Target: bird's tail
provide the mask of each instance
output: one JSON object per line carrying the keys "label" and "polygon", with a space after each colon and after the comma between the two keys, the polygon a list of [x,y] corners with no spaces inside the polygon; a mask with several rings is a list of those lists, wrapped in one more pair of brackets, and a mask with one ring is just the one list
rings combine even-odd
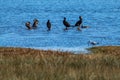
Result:
{"label": "bird's tail", "polygon": [[70,27],[83,27],[83,24],[79,25],[81,26],[70,25]]}

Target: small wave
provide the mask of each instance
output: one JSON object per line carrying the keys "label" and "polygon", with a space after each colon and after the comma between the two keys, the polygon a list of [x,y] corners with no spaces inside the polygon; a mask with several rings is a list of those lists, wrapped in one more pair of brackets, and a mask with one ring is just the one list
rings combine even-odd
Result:
{"label": "small wave", "polygon": [[49,50],[60,51],[64,51],[76,53],[88,53],[87,49],[85,49],[89,47],[31,47],[31,48],[35,49],[39,49],[42,50],[40,49],[45,50]]}
{"label": "small wave", "polygon": [[0,36],[4,38],[11,37],[19,37],[21,35],[14,33],[5,33],[7,34],[3,34]]}

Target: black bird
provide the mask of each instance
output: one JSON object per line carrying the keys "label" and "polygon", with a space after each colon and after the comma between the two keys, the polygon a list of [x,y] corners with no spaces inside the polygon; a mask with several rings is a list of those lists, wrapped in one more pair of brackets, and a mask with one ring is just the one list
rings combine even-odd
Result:
{"label": "black bird", "polygon": [[33,22],[32,28],[35,29],[36,29],[39,21],[36,19],[34,19]]}
{"label": "black bird", "polygon": [[75,26],[80,26],[82,23],[82,18],[83,17],[79,16],[79,20],[75,23]]}
{"label": "black bird", "polygon": [[79,20],[75,23],[75,26],[79,27],[78,28],[79,31],[80,29],[80,27],[82,23],[82,18],[83,17],[79,16]]}
{"label": "black bird", "polygon": [[70,28],[70,24],[66,21],[66,17],[64,17],[63,23],[66,28],[65,27],[65,31],[66,29],[67,31],[69,26]]}
{"label": "black bird", "polygon": [[30,31],[31,28],[31,23],[30,22],[26,22],[25,25]]}
{"label": "black bird", "polygon": [[49,32],[51,29],[51,24],[50,20],[47,21],[47,26]]}

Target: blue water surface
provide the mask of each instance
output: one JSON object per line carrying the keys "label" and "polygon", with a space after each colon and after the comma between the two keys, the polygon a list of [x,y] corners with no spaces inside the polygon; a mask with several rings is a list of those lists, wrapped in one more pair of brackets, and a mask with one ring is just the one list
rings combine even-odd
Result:
{"label": "blue water surface", "polygon": [[[90,40],[94,41],[99,42],[99,46],[115,45],[119,46],[120,44],[120,0],[0,0],[0,46],[9,47],[23,47],[41,49],[51,49],[76,51],[80,51],[91,46],[88,46],[88,41]],[[68,22],[74,26],[75,22],[79,19],[79,15],[83,17],[83,25],[90,26],[90,28],[85,29],[81,29],[83,30],[78,32],[76,28],[70,28],[70,30],[66,31],[63,30],[65,27],[62,22],[63,21],[63,17],[66,17]],[[35,30],[27,30],[25,26],[25,22],[30,21],[32,24],[35,17],[39,20],[39,24],[37,29]],[[46,23],[49,18],[52,24],[52,30],[48,32],[47,30]]]}

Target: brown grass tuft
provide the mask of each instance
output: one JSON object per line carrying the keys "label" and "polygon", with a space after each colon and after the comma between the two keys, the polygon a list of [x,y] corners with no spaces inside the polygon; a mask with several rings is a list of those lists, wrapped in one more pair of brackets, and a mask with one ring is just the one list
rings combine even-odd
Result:
{"label": "brown grass tuft", "polygon": [[92,51],[91,54],[74,54],[69,52],[65,52],[46,50],[48,51],[42,50],[37,50],[28,48],[22,49],[24,48],[5,48],[1,47],[0,50],[0,80],[120,80],[120,47],[110,46],[108,46],[103,47],[96,47],[89,49]]}

